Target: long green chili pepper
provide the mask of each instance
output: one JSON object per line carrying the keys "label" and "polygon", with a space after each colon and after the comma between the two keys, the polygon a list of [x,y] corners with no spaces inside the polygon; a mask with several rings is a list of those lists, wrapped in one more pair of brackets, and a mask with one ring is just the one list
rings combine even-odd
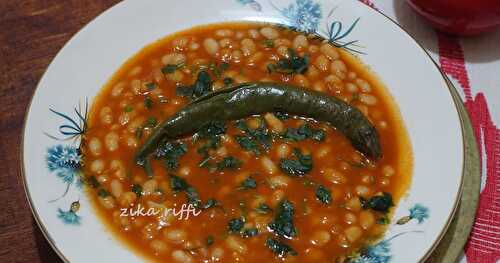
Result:
{"label": "long green chili pepper", "polygon": [[225,121],[241,119],[253,115],[278,111],[298,116],[312,118],[318,121],[326,121],[347,137],[355,148],[367,156],[376,160],[381,158],[382,152],[377,131],[365,116],[359,110],[347,103],[330,95],[289,85],[266,82],[256,82],[243,84],[207,94],[191,102],[170,118],[161,123],[137,152],[136,161],[139,165],[144,165],[146,158],[155,149],[162,139],[176,139],[194,133],[201,127],[213,121]]}

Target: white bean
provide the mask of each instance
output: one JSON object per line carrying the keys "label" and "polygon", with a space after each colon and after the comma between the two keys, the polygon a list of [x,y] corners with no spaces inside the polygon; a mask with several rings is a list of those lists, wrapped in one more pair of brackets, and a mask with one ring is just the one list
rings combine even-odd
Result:
{"label": "white bean", "polygon": [[359,100],[363,103],[370,106],[376,105],[377,101],[377,98],[375,96],[368,94],[363,93],[359,94]]}
{"label": "white bean", "polygon": [[186,57],[184,54],[178,53],[172,53],[164,56],[163,56],[161,60],[164,65],[169,65],[167,64],[176,65],[184,64],[186,61]]}
{"label": "white bean", "polygon": [[267,113],[264,115],[264,119],[265,119],[267,123],[274,132],[282,134],[280,133],[282,133],[286,130],[285,129],[283,122],[279,119],[272,113]]}
{"label": "white bean", "polygon": [[113,117],[111,108],[106,106],[107,107],[103,107],[100,112],[100,119],[103,124],[111,124],[113,120]]}
{"label": "white bean", "polygon": [[116,197],[117,198],[122,194],[123,190],[122,184],[116,179],[113,179],[110,184],[111,191],[112,195]]}
{"label": "white bean", "polygon": [[105,137],[105,144],[108,150],[110,151],[114,151],[118,149],[119,145],[119,138],[118,134],[114,132],[109,132]]}
{"label": "white bean", "polygon": [[247,251],[247,246],[236,237],[233,234],[226,239],[226,243],[228,247],[232,250],[237,252],[241,254],[245,254]]}
{"label": "white bean", "polygon": [[269,27],[265,27],[261,29],[260,32],[265,38],[270,39],[275,39],[279,37],[279,32],[273,28]]}
{"label": "white bean", "polygon": [[332,46],[329,44],[325,43],[320,47],[320,51],[331,60],[335,60],[339,58],[339,54],[337,50]]}
{"label": "white bean", "polygon": [[186,252],[181,250],[175,250],[174,252],[173,250],[171,257],[177,262],[187,263],[191,263],[195,261],[194,260],[192,256]]}
{"label": "white bean", "polygon": [[296,49],[307,48],[309,44],[308,41],[307,37],[303,35],[298,35],[294,38],[293,43],[293,47]]}
{"label": "white bean", "polygon": [[151,179],[144,182],[144,183],[142,187],[143,193],[144,196],[150,195],[154,193],[158,186],[158,184],[156,180],[155,179]]}
{"label": "white bean", "polygon": [[99,174],[103,172],[104,170],[105,165],[104,161],[100,159],[96,159],[91,163],[90,170],[95,173]]}
{"label": "white bean", "polygon": [[217,41],[212,38],[208,38],[204,40],[203,45],[208,54],[213,56],[214,55],[219,51],[219,45]]}
{"label": "white bean", "polygon": [[116,97],[120,96],[122,92],[126,86],[126,83],[122,81],[114,85],[111,91],[111,95],[112,97]]}
{"label": "white bean", "polygon": [[263,156],[262,158],[261,156],[261,163],[265,171],[269,174],[274,174],[278,172],[278,168],[274,162],[268,157],[267,156]]}
{"label": "white bean", "polygon": [[226,37],[230,37],[234,35],[234,32],[232,30],[228,29],[220,29],[215,31],[215,35],[222,38]]}
{"label": "white bean", "polygon": [[97,156],[99,156],[102,152],[102,145],[100,141],[97,137],[92,137],[94,138],[91,138],[88,145],[89,147],[89,149],[92,155]]}
{"label": "white bean", "polygon": [[246,38],[241,41],[241,51],[242,51],[244,56],[248,56],[254,54],[256,50],[256,46],[253,40]]}

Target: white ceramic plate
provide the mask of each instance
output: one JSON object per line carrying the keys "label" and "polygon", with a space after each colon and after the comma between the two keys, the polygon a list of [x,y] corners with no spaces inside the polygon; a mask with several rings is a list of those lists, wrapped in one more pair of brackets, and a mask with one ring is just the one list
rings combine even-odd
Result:
{"label": "white ceramic plate", "polygon": [[[57,140],[71,135],[80,123],[74,107],[84,106],[86,98],[91,102],[95,95],[121,64],[147,44],[171,33],[197,25],[225,21],[238,21],[243,20],[276,22],[325,33],[335,20],[343,24],[342,33],[359,18],[354,28],[342,41],[357,40],[366,54],[361,56],[362,61],[371,67],[387,86],[399,106],[410,136],[414,153],[413,181],[407,197],[398,205],[394,220],[407,216],[405,225],[393,224],[382,241],[365,250],[354,262],[417,262],[427,256],[445,231],[457,204],[462,179],[463,145],[460,119],[445,81],[437,68],[422,48],[395,24],[379,13],[356,1],[282,0],[197,0],[169,1],[142,0],[138,1],[124,1],[105,12],[86,26],[70,40],[54,59],[37,87],[26,120],[22,150],[25,186],[35,218],[51,244],[63,259],[73,262],[136,262],[142,260],[125,248],[108,233],[94,214],[79,185],[78,168],[80,158],[78,150],[79,140],[78,136],[71,140]],[[78,199],[80,203],[80,209],[70,205]]]}

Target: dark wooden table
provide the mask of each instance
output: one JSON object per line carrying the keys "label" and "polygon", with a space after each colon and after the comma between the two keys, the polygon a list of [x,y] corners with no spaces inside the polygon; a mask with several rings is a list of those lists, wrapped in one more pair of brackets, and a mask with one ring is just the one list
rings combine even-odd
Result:
{"label": "dark wooden table", "polygon": [[41,233],[32,216],[25,196],[21,178],[19,150],[25,113],[31,97],[40,78],[53,58],[64,44],[81,28],[95,17],[119,0],[0,0],[0,181],[0,262],[4,263],[17,262],[61,262]]}

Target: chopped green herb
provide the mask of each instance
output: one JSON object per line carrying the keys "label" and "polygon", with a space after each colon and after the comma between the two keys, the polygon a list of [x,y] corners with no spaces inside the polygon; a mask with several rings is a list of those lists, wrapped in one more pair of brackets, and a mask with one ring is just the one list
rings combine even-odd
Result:
{"label": "chopped green herb", "polygon": [[262,42],[262,43],[264,47],[269,48],[273,48],[274,46],[274,40],[270,39],[267,39]]}
{"label": "chopped green herb", "polygon": [[332,200],[331,191],[322,185],[319,185],[316,189],[315,195],[317,199],[321,202],[325,204],[330,204]]}
{"label": "chopped green herb", "polygon": [[197,191],[194,187],[190,186],[185,190],[187,197],[189,205],[190,204],[191,204],[196,208],[200,207],[201,203],[201,200]]}
{"label": "chopped green herb", "polygon": [[106,190],[102,188],[98,190],[97,194],[98,196],[103,198],[111,195],[110,194],[107,190]]}
{"label": "chopped green herb", "polygon": [[378,218],[376,221],[376,223],[382,225],[386,225],[390,223],[390,219],[386,216],[385,216]]}
{"label": "chopped green herb", "polygon": [[270,148],[271,144],[271,136],[268,131],[268,130],[264,121],[261,121],[260,127],[255,129],[250,129],[244,121],[238,121],[235,126],[246,134],[244,135],[239,135],[235,137],[240,146],[247,151],[253,152],[257,155],[259,155],[261,151],[261,148],[266,151]]}
{"label": "chopped green herb", "polygon": [[209,235],[206,240],[206,243],[207,247],[212,245],[214,242],[214,237],[211,235]]}
{"label": "chopped green herb", "polygon": [[246,136],[235,136],[235,138],[238,143],[244,150],[248,151],[253,152],[257,155],[261,154],[260,153],[259,147],[256,141],[251,138],[252,137]]}
{"label": "chopped green herb", "polygon": [[307,139],[312,139],[318,141],[323,141],[326,135],[324,131],[320,129],[315,129],[311,128],[307,123],[302,125],[297,128],[288,128],[282,136],[283,138],[294,141],[301,141]]}
{"label": "chopped green herb", "polygon": [[207,71],[202,70],[198,74],[197,78],[194,84],[189,86],[181,86],[177,87],[176,92],[178,96],[190,97],[191,99],[195,99],[211,92],[212,90],[212,81],[210,76]]}
{"label": "chopped green herb", "polygon": [[258,213],[263,214],[267,214],[271,212],[272,212],[272,210],[267,204],[263,203],[261,203],[256,209],[255,207],[255,211]]}
{"label": "chopped green herb", "polygon": [[258,229],[256,228],[246,228],[248,229],[243,229],[242,233],[241,231],[241,236],[244,238],[249,238],[257,235],[258,233]]}
{"label": "chopped green herb", "polygon": [[281,170],[291,176],[296,176],[301,177],[303,176],[310,171],[311,171],[313,166],[312,159],[311,155],[305,155],[301,153],[300,149],[296,148],[294,150],[294,155],[297,159],[281,159],[280,162],[280,166]]}
{"label": "chopped green herb", "polygon": [[138,184],[134,184],[132,187],[131,191],[135,193],[137,197],[141,197],[142,195],[142,186]]}
{"label": "chopped green herb", "polygon": [[281,201],[276,210],[276,215],[275,217],[268,226],[276,234],[281,237],[289,239],[294,237],[297,235],[297,231],[294,225],[293,218],[294,212],[294,208],[292,203],[285,199],[285,200]]}
{"label": "chopped green herb", "polygon": [[187,145],[181,142],[173,142],[165,141],[157,148],[156,153],[156,157],[159,158],[163,158],[165,161],[166,166],[168,170],[174,170],[178,168],[179,164],[178,162],[181,156],[183,156],[187,151]]}
{"label": "chopped green herb", "polygon": [[144,124],[143,127],[148,128],[154,128],[158,123],[157,119],[154,117],[149,117]]}
{"label": "chopped green herb", "polygon": [[124,107],[124,111],[126,112],[130,112],[133,111],[133,107],[130,105],[128,105]]}
{"label": "chopped green herb", "polygon": [[288,254],[294,256],[298,255],[298,253],[291,247],[283,242],[276,239],[270,238],[269,237],[266,241],[266,245],[273,253],[279,257],[284,257],[288,255]]}
{"label": "chopped green herb", "polygon": [[149,97],[145,97],[144,101],[144,105],[146,109],[151,109],[153,106],[153,100]]}
{"label": "chopped green herb", "polygon": [[172,175],[169,176],[170,180],[170,185],[172,190],[176,192],[186,191],[188,189],[189,185],[184,179],[178,176]]}
{"label": "chopped green herb", "polygon": [[225,86],[229,86],[233,84],[234,80],[231,78],[228,77],[224,78],[223,82]]}
{"label": "chopped green herb", "polygon": [[175,72],[175,71],[183,66],[183,64],[177,64],[179,65],[173,64],[168,64],[164,66],[161,70],[163,74],[170,74]]}
{"label": "chopped green herb", "polygon": [[226,71],[230,66],[228,63],[224,62],[223,62],[218,65],[216,63],[212,62],[213,63],[210,63],[208,67],[212,72],[216,78],[221,78],[224,71]]}
{"label": "chopped green herb", "polygon": [[215,207],[219,205],[219,203],[216,199],[212,198],[210,200],[209,198],[203,206],[203,209],[207,209]]}
{"label": "chopped green herb", "polygon": [[146,83],[145,85],[148,90],[151,91],[155,89],[156,87],[157,89],[157,85],[154,83]]}
{"label": "chopped green herb", "polygon": [[255,189],[257,186],[257,182],[250,176],[249,176],[242,182],[240,187],[238,188],[242,190]]}
{"label": "chopped green herb", "polygon": [[309,58],[308,54],[303,57],[299,56],[294,49],[288,48],[288,58],[282,58],[275,64],[270,64],[266,67],[270,73],[276,72],[284,74],[303,74],[307,71],[309,62]]}
{"label": "chopped green herb", "polygon": [[178,192],[185,192],[187,197],[188,203],[193,205],[194,207],[199,208],[201,204],[201,200],[198,193],[196,189],[188,184],[184,179],[179,177],[175,175],[169,175],[170,181],[170,186],[173,191]]}
{"label": "chopped green herb", "polygon": [[361,204],[364,209],[371,209],[378,212],[387,213],[392,206],[394,206],[394,205],[391,194],[385,192],[381,195],[379,195],[373,196],[367,200],[364,198],[360,197]]}
{"label": "chopped green herb", "polygon": [[93,176],[88,176],[86,180],[87,185],[88,185],[93,188],[97,188],[100,187],[100,184],[95,176],[91,175]]}
{"label": "chopped green herb", "polygon": [[222,171],[226,169],[235,169],[240,167],[242,163],[242,161],[236,158],[231,156],[228,156],[216,164],[217,168],[218,171]]}
{"label": "chopped green herb", "polygon": [[244,223],[243,219],[241,218],[234,218],[229,221],[228,226],[229,232],[233,233],[237,233],[241,231],[243,229]]}

